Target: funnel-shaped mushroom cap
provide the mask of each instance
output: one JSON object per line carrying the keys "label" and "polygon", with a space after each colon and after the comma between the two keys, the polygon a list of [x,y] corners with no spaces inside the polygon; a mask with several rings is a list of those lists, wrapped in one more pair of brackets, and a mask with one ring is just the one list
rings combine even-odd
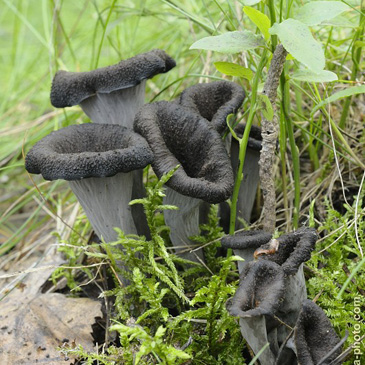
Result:
{"label": "funnel-shaped mushroom cap", "polygon": [[98,124],[84,124],[70,126],[51,133],[36,144],[26,156],[25,165],[28,172],[41,175],[47,180],[62,179],[72,181],[92,177],[106,177],[115,175],[120,172],[124,173],[143,168],[153,161],[153,155],[145,139],[127,128],[118,125]]}
{"label": "funnel-shaped mushroom cap", "polygon": [[[339,344],[340,340],[332,327],[330,320],[327,317],[323,310],[310,300],[305,300],[297,322],[294,334],[294,338],[295,346],[297,351],[298,363],[302,365],[313,365],[317,364]],[[341,352],[341,347],[339,347],[322,362],[322,364],[328,364],[338,356]]]}
{"label": "funnel-shaped mushroom cap", "polygon": [[272,261],[282,266],[285,274],[290,275],[296,272],[301,264],[309,260],[317,239],[317,234],[314,228],[302,227],[295,232],[283,235],[277,239],[272,240],[268,243],[262,246],[255,252],[255,256],[261,256],[263,259]]}
{"label": "funnel-shaped mushroom cap", "polygon": [[229,114],[236,113],[243,101],[245,96],[244,90],[240,86],[233,82],[227,81],[217,81],[212,83],[198,84],[190,87],[183,91],[178,100],[179,103],[184,106],[190,108],[200,114],[204,118],[210,121],[215,129],[220,133],[223,133],[227,126],[226,123],[226,119]]}
{"label": "funnel-shaped mushroom cap", "polygon": [[51,92],[51,102],[54,107],[61,108],[79,104],[84,100],[97,93],[110,93],[114,91],[132,87],[137,85],[144,80],[151,78],[157,74],[166,72],[176,66],[175,61],[162,50],[156,49],[149,52],[141,54],[127,60],[123,60],[115,65],[97,69],[89,72],[71,72],[61,71],[57,72],[53,80]]}
{"label": "funnel-shaped mushroom cap", "polygon": [[210,127],[208,122],[196,113],[175,103],[158,102],[144,106],[136,116],[134,126],[135,131],[139,133],[146,139],[154,154],[155,159],[152,166],[157,176],[160,177],[180,164],[181,166],[167,183],[169,187],[181,194],[206,201],[210,203],[217,203],[225,200],[231,195],[233,188],[233,174],[228,155],[218,133]]}
{"label": "funnel-shaped mushroom cap", "polygon": [[269,242],[272,236],[271,234],[261,230],[251,231],[243,231],[239,232],[234,235],[228,235],[222,238],[221,242],[223,247],[228,248],[243,250],[249,248],[259,248],[260,246]]}
{"label": "funnel-shaped mushroom cap", "polygon": [[[248,144],[247,146],[252,149],[258,151],[260,151],[262,147],[262,141],[261,128],[257,126],[253,125],[252,124],[249,135]],[[245,129],[246,125],[245,123],[241,123],[236,126],[235,131],[238,137],[242,139]]]}
{"label": "funnel-shaped mushroom cap", "polygon": [[231,315],[244,318],[262,315],[274,315],[278,309],[284,297],[284,274],[282,268],[278,265],[269,261],[256,261],[249,263],[243,270],[240,276],[240,284],[233,298],[227,302],[227,309]]}

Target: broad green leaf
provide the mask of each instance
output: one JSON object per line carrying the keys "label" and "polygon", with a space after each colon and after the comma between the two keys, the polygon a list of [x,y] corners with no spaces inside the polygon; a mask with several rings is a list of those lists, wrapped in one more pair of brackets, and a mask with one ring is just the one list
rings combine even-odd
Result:
{"label": "broad green leaf", "polygon": [[311,116],[319,109],[325,105],[343,98],[345,98],[353,95],[365,93],[365,85],[361,85],[363,86],[357,86],[348,88],[340,91],[336,93],[325,99],[321,102],[315,106],[311,113]]}
{"label": "broad green leaf", "polygon": [[245,30],[246,31],[236,31],[230,32],[217,36],[212,36],[203,38],[194,43],[189,49],[199,49],[210,50],[229,54],[238,53],[247,50],[253,49],[258,47],[264,45],[264,41],[262,37]]}
{"label": "broad green leaf", "polygon": [[321,23],[321,25],[326,25],[340,27],[355,28],[357,27],[359,23],[358,19],[356,19],[356,21],[348,19],[348,18],[343,15],[340,15],[336,17],[331,19],[326,20]]}
{"label": "broad green leaf", "polygon": [[274,114],[272,105],[267,95],[260,93],[259,95],[258,93],[258,97],[260,105],[260,109],[265,118],[269,121],[272,121],[273,119]]}
{"label": "broad green leaf", "polygon": [[226,75],[239,77],[249,79],[247,80],[251,81],[253,77],[253,72],[249,69],[237,64],[228,62],[215,62],[214,65],[218,71]]}
{"label": "broad green leaf", "polygon": [[330,19],[334,18],[346,10],[350,9],[347,5],[339,1],[311,1],[300,7],[296,13],[294,19],[298,20],[307,25],[311,26],[319,24]]}
{"label": "broad green leaf", "polygon": [[307,69],[301,69],[303,70],[298,70],[294,72],[291,76],[291,78],[299,81],[316,82],[329,82],[338,80],[338,78],[336,74],[330,71],[324,70],[317,72]]}
{"label": "broad green leaf", "polygon": [[323,50],[321,44],[314,39],[307,25],[304,24],[297,20],[289,18],[281,23],[280,24],[276,23],[269,29],[270,34],[274,34],[278,36],[286,50],[294,57],[309,68],[316,72],[323,70],[325,63],[325,59]]}
{"label": "broad green leaf", "polygon": [[263,0],[243,0],[242,3],[244,5],[248,6],[252,6],[257,4],[261,2]]}
{"label": "broad green leaf", "polygon": [[250,19],[260,30],[266,40],[269,40],[270,38],[269,28],[271,27],[271,23],[269,18],[264,14],[256,9],[248,6],[244,6],[243,10],[245,13]]}

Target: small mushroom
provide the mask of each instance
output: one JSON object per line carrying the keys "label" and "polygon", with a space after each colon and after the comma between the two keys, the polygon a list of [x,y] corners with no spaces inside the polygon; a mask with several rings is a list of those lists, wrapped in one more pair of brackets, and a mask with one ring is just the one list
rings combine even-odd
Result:
{"label": "small mushroom", "polygon": [[244,91],[241,86],[233,82],[227,81],[216,81],[209,83],[202,83],[191,86],[183,91],[177,101],[180,104],[194,111],[210,122],[214,129],[221,135],[227,128],[226,120],[229,114],[235,114],[243,102],[245,95]]}
{"label": "small mushroom", "polygon": [[54,107],[61,108],[67,107],[75,105],[80,105],[83,110],[90,118],[93,122],[105,124],[119,124],[133,129],[133,120],[136,113],[140,107],[144,104],[145,88],[145,81],[160,73],[166,73],[176,65],[174,60],[162,50],[156,49],[149,52],[141,54],[129,59],[120,61],[118,64],[86,72],[74,72],[58,71],[53,80],[51,92],[51,102]]}
{"label": "small mushroom", "polygon": [[330,364],[341,352],[341,346],[338,346],[340,340],[333,328],[330,321],[322,309],[313,302],[309,300],[304,300],[295,329],[294,334],[294,341],[299,365]]}
{"label": "small mushroom", "polygon": [[71,188],[77,197],[98,236],[104,238],[107,242],[117,240],[117,234],[114,229],[116,227],[120,228],[127,234],[135,234],[136,230],[129,204],[132,194],[133,176],[131,172],[138,169],[142,169],[153,160],[153,155],[147,143],[141,136],[126,128],[118,125],[96,124],[84,124],[70,126],[51,133],[36,144],[29,152],[26,157],[25,166],[28,172],[35,174],[41,174],[47,180],[63,179],[68,181]]}
{"label": "small mushroom", "polygon": [[278,347],[276,331],[276,321],[273,317],[278,311],[285,294],[284,279],[284,274],[282,268],[275,263],[268,261],[254,261],[247,264],[243,269],[240,275],[240,284],[233,298],[227,300],[227,310],[231,315],[240,317],[240,326],[242,335],[245,339],[252,350],[256,355],[269,341],[270,345],[259,357],[260,364],[265,365],[270,365],[275,363],[275,357],[278,351]]}
{"label": "small mushroom", "polygon": [[276,250],[272,251],[271,242],[268,243],[259,248],[255,253],[256,256],[260,256],[263,258],[277,263],[283,267],[284,271],[287,275],[295,274],[302,263],[308,261],[311,257],[311,253],[314,249],[318,237],[315,228],[301,227],[297,231],[282,235],[277,240],[279,243]]}
{"label": "small mushroom", "polygon": [[[153,152],[155,159],[152,166],[157,176],[160,177],[177,166],[181,166],[167,183],[168,188],[164,200],[165,204],[178,206],[179,210],[164,211],[165,221],[171,230],[170,238],[174,246],[180,249],[192,244],[188,237],[199,234],[199,205],[204,201],[215,204],[225,200],[231,195],[233,188],[233,174],[228,157],[220,136],[214,129],[209,126],[209,122],[196,113],[175,103],[159,102],[153,104],[145,105],[136,116],[134,130],[145,137]],[[182,257],[197,261],[196,256],[191,253]],[[203,255],[199,252],[201,259]]]}
{"label": "small mushroom", "polygon": [[253,230],[251,231],[243,231],[239,232],[234,235],[227,235],[222,238],[221,243],[224,248],[229,248],[233,249],[235,255],[237,255],[244,259],[244,261],[238,261],[238,267],[240,274],[247,263],[254,259],[254,252],[262,245],[270,241],[271,237],[271,234],[260,230]]}
{"label": "small mushroom", "polygon": [[[249,322],[240,321],[241,332],[247,335],[250,326],[252,332],[250,336],[258,343],[257,348],[259,349],[269,340],[272,357],[280,355],[280,361],[276,364],[296,364],[296,357],[291,346],[290,342],[286,342],[288,336],[298,319],[299,313],[302,307],[302,303],[307,297],[303,267],[303,263],[309,259],[317,238],[315,229],[303,227],[294,232],[283,235],[275,239],[271,239],[271,235],[262,231],[246,231],[222,239],[222,246],[231,248],[247,261],[239,266],[240,273],[240,284],[230,306],[230,313],[242,317],[251,312],[247,308],[247,303],[257,303],[258,309],[253,309],[254,313],[263,312],[266,316],[266,323],[261,318],[252,317]],[[270,301],[274,294],[268,297],[267,292],[271,287],[278,292],[277,300]],[[265,272],[268,263],[276,268],[277,276]],[[260,360],[262,364],[275,364],[272,359]],[[266,287],[260,283],[265,281]],[[265,300],[260,298],[260,295],[264,296]],[[281,344],[283,348],[279,351]],[[257,261],[252,261],[254,257]],[[275,314],[275,319],[271,318]],[[280,286],[279,290],[276,285]]]}
{"label": "small mushroom", "polygon": [[[303,263],[310,259],[313,250],[317,239],[317,235],[314,228],[302,227],[296,231],[283,235],[276,239],[268,242],[255,251],[255,256],[261,259],[274,262],[281,266],[285,274],[285,297],[277,316],[285,323],[291,327],[295,326],[301,309],[303,300],[307,299],[307,293],[303,268]],[[289,329],[282,325],[278,331],[278,338],[279,342],[283,342],[289,333]]]}

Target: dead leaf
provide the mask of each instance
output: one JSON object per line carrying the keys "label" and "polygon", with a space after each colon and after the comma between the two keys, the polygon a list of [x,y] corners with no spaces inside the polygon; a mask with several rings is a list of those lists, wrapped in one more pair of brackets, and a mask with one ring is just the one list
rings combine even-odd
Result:
{"label": "dead leaf", "polygon": [[[51,365],[64,364],[69,364],[56,348],[61,346],[68,339],[82,345],[87,352],[93,350],[92,325],[95,321],[95,317],[102,317],[101,304],[88,298],[69,298],[62,294],[54,293],[41,294],[40,289],[53,270],[48,269],[29,273],[21,283],[15,283],[13,289],[0,303],[0,364],[10,364],[14,365],[40,363]],[[59,265],[61,260],[59,254],[51,250],[39,266],[54,264]]]}

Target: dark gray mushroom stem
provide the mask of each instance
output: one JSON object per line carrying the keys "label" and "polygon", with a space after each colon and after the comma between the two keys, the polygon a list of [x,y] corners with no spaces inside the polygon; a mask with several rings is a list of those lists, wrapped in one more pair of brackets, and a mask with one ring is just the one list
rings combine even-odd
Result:
{"label": "dark gray mushroom stem", "polygon": [[[200,202],[205,201],[214,204],[225,200],[231,195],[233,187],[233,175],[228,156],[218,133],[209,126],[209,122],[196,113],[175,103],[159,102],[142,107],[135,120],[135,131],[144,136],[153,152],[155,159],[152,166],[156,175],[160,177],[177,166],[181,166],[167,183],[168,188],[163,203],[176,205],[180,210],[164,210],[165,221],[171,230],[171,240],[174,246],[178,248],[176,252],[187,251],[194,243],[190,240],[190,236],[199,234],[198,220]],[[196,256],[192,253],[182,255],[183,257],[196,261]],[[201,259],[203,254],[198,250]]]}
{"label": "dark gray mushroom stem", "polygon": [[58,71],[53,80],[51,92],[51,101],[52,105],[58,108],[62,108],[76,105],[80,105],[83,110],[93,122],[104,124],[118,124],[132,129],[134,117],[139,108],[144,104],[145,90],[145,81],[160,73],[166,73],[176,65],[174,60],[162,50],[156,49],[149,52],[141,54],[129,59],[120,61],[118,64],[86,72],[74,72]]}
{"label": "dark gray mushroom stem", "polygon": [[330,364],[341,352],[341,346],[338,346],[340,340],[333,328],[330,321],[325,314],[322,309],[310,300],[304,300],[301,311],[294,332],[294,343],[299,365]]}
{"label": "dark gray mushroom stem", "polygon": [[[252,126],[250,131],[245,160],[243,168],[243,179],[240,186],[237,204],[237,216],[235,229],[238,230],[243,228],[242,219],[249,224],[251,220],[251,215],[254,203],[259,182],[259,165],[260,153],[262,146],[261,128],[256,126]],[[233,170],[235,173],[237,171],[239,162],[238,158],[239,152],[239,143],[232,137],[231,150],[231,158]],[[235,130],[238,137],[242,138],[245,128],[245,124],[239,124]]]}
{"label": "dark gray mushroom stem", "polygon": [[227,301],[227,309],[231,315],[240,317],[240,326],[242,335],[245,339],[252,350],[256,355],[269,341],[270,345],[259,357],[260,364],[265,365],[270,365],[275,363],[275,358],[278,352],[278,345],[275,321],[273,317],[277,312],[285,295],[284,278],[284,273],[281,267],[275,263],[267,261],[261,261],[257,262],[249,262],[243,269],[240,275],[240,284],[233,298]]}
{"label": "dark gray mushroom stem", "polygon": [[122,126],[101,124],[85,124],[70,126],[51,133],[36,144],[26,156],[25,165],[28,172],[35,174],[41,174],[47,180],[63,179],[68,181],[71,188],[77,197],[98,236],[108,242],[116,240],[118,236],[113,228],[117,227],[121,229],[127,234],[135,234],[136,230],[129,204],[132,196],[133,178],[132,171],[142,169],[153,160],[153,155],[147,143],[141,136]]}

